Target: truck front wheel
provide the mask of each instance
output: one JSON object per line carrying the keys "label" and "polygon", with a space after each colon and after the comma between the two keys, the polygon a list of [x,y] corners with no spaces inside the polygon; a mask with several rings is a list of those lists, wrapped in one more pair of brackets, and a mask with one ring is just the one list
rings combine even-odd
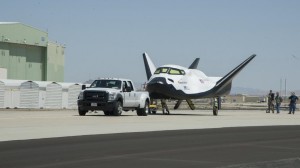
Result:
{"label": "truck front wheel", "polygon": [[107,116],[111,115],[111,111],[104,111],[104,115]]}
{"label": "truck front wheel", "polygon": [[78,112],[80,116],[85,116],[87,112],[86,110],[81,110],[83,109],[78,108]]}
{"label": "truck front wheel", "polygon": [[122,107],[122,103],[119,101],[117,101],[115,106],[112,112],[114,116],[120,116],[122,113],[123,108]]}

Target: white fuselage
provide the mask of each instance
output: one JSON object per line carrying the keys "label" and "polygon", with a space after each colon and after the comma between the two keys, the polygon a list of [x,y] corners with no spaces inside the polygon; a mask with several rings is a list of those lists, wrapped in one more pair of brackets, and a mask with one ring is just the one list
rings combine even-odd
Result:
{"label": "white fuselage", "polygon": [[[212,89],[216,84],[216,82],[222,77],[207,77],[202,71],[195,69],[188,69],[184,67],[176,65],[164,65],[160,67],[158,67],[156,72],[152,75],[148,82],[148,86],[154,83],[157,87],[161,87],[159,85],[173,86],[175,88],[171,91],[173,92],[180,92],[180,94],[192,95],[197,94],[202,92],[206,92]],[[160,93],[159,89],[152,89],[152,91],[151,88],[147,91],[154,92]],[[178,74],[177,75],[177,71],[172,71],[172,69],[178,70],[182,73]],[[157,81],[157,79],[161,79],[164,81]],[[160,70],[158,69],[166,69],[164,70],[158,71]],[[174,93],[174,96],[178,94]],[[163,89],[161,90],[166,90],[167,89]],[[162,94],[164,94],[164,91],[163,92]]]}
{"label": "white fuselage", "polygon": [[175,65],[166,65],[156,68],[147,53],[144,53],[143,56],[147,78],[148,80],[146,89],[150,94],[150,98],[163,99],[172,99],[183,100],[205,98],[213,98],[218,97],[229,94],[232,86],[232,81],[235,76],[257,55],[254,54],[252,55],[228,73],[223,77],[210,77],[206,76],[203,72],[196,69],[200,58],[196,58],[194,62],[187,68],[181,66]]}

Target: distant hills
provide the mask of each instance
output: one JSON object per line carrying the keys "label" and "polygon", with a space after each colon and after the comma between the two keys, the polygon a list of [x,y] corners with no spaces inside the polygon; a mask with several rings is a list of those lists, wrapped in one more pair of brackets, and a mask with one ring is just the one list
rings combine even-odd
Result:
{"label": "distant hills", "polygon": [[238,87],[232,87],[230,94],[231,95],[241,94],[257,96],[263,96],[268,94],[269,93],[269,89],[268,91],[264,90],[250,88]]}
{"label": "distant hills", "polygon": [[[269,90],[263,90],[250,88],[238,87],[233,87],[231,90],[231,91],[230,95],[243,94],[247,95],[260,96],[264,96],[268,94],[269,92]],[[300,96],[300,90],[297,90],[293,91],[296,95]],[[289,96],[292,91],[287,91],[287,96]],[[283,90],[282,92],[282,96],[286,95],[285,94]],[[273,90],[274,94],[276,91],[277,90]]]}

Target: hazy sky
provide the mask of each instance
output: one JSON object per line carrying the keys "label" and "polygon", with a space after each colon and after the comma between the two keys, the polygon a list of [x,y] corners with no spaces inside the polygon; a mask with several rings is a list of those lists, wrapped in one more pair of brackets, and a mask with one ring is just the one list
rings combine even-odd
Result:
{"label": "hazy sky", "polygon": [[252,54],[257,54],[256,58],[233,80],[233,86],[260,89],[269,89],[278,90],[280,86],[280,79],[287,79],[287,87],[291,90],[300,90],[300,0],[146,0],[68,0],[28,0],[24,1],[18,0],[1,0],[1,9],[0,22],[20,22],[48,32],[50,40],[66,45],[65,58],[65,82],[81,82],[99,77],[118,77],[129,78],[138,83],[147,81],[141,53],[147,52],[156,66],[167,64],[178,64],[184,66],[189,66],[195,58],[200,57],[199,69],[209,76],[223,76]]}

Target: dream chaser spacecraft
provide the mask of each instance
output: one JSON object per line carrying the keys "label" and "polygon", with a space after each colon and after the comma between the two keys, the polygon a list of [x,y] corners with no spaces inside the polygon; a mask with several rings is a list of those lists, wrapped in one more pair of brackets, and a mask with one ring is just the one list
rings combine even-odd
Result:
{"label": "dream chaser spacecraft", "polygon": [[[250,61],[255,58],[255,54],[252,55],[231,71],[223,77],[210,77],[206,76],[203,72],[197,69],[198,64],[200,59],[196,58],[194,62],[187,68],[181,66],[175,65],[164,65],[157,68],[155,66],[150,58],[147,53],[143,53],[143,57],[145,66],[146,73],[148,81],[145,89],[149,92],[151,99],[162,99],[160,100],[171,99],[178,100],[174,108],[177,109],[180,105],[183,100],[186,100],[191,109],[194,110],[195,108],[191,100],[191,99],[212,98],[218,102],[213,104],[220,104],[220,98],[221,96],[229,94],[231,89],[233,79]],[[213,106],[213,114],[217,116],[219,106]]]}

